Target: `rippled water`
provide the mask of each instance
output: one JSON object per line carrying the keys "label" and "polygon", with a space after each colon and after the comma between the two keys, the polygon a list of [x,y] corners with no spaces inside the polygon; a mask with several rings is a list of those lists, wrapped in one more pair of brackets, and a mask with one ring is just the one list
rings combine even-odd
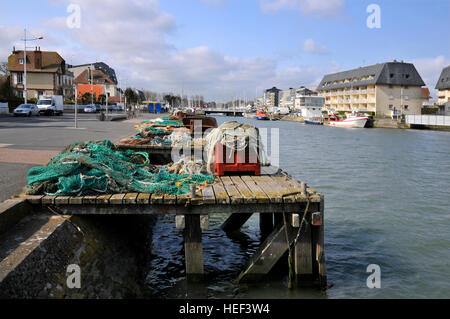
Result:
{"label": "rippled water", "polygon": [[[299,123],[279,121],[269,122],[237,118],[242,122],[247,122],[260,127],[280,129],[280,166],[295,178],[303,181],[325,195],[325,242],[328,282],[334,286],[324,294],[311,288],[291,291],[287,290],[287,276],[269,279],[256,285],[237,286],[234,281],[245,262],[259,244],[258,217],[254,216],[245,224],[241,234],[230,240],[219,228],[226,216],[214,215],[210,222],[210,229],[204,232],[203,239],[206,279],[206,284],[190,286],[184,280],[184,258],[182,232],[174,228],[174,217],[160,217],[154,229],[152,248],[153,258],[147,280],[148,285],[156,297],[169,298],[346,298],[450,298],[450,185],[450,132],[383,129],[350,129],[304,125]],[[381,268],[381,289],[368,289],[366,285],[367,276],[366,269],[369,264],[378,264]],[[217,117],[220,124],[233,118]]]}

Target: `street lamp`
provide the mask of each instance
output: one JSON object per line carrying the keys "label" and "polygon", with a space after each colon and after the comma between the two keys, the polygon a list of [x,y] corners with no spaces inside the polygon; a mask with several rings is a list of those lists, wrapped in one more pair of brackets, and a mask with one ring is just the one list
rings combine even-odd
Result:
{"label": "street lamp", "polygon": [[26,33],[26,29],[24,29],[24,39],[21,40],[24,41],[24,84],[24,96],[25,104],[27,104],[28,95],[27,94],[27,67],[26,69],[27,63],[27,59],[26,54],[27,44],[26,46],[27,41],[31,41],[42,40],[43,38],[44,37],[40,37],[27,39]]}

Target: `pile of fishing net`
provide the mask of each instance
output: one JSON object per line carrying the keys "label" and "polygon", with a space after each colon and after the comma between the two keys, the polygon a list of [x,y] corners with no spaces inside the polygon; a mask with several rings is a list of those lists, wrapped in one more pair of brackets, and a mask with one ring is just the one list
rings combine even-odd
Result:
{"label": "pile of fishing net", "polygon": [[187,174],[204,175],[208,175],[206,164],[202,159],[197,159],[193,156],[185,156],[181,158],[181,159],[174,163],[167,165],[166,171],[173,174]]}
{"label": "pile of fishing net", "polygon": [[100,142],[75,143],[69,146],[61,153],[50,161],[47,165],[30,169],[28,173],[28,184],[25,188],[25,193],[31,195],[37,194],[54,195],[87,195],[108,194],[132,192],[179,195],[188,194],[191,184],[205,185],[213,182],[214,177],[200,174],[174,174],[150,164],[147,153],[128,151],[122,152],[116,151],[114,146],[108,139]]}
{"label": "pile of fishing net", "polygon": [[265,166],[269,165],[269,161],[268,161],[258,128],[248,124],[245,124],[234,121],[230,121],[225,123],[214,129],[205,137],[205,149],[207,156],[207,168],[209,173],[214,172],[215,156],[215,148],[217,143],[220,143],[233,150],[238,151],[246,150],[247,148],[253,151],[257,154],[258,160],[261,165]]}
{"label": "pile of fishing net", "polygon": [[138,133],[136,136],[138,138],[146,138],[157,135],[171,134],[174,131],[184,126],[182,122],[170,120],[166,117],[167,118],[160,118],[152,120],[144,121],[137,125],[135,127]]}

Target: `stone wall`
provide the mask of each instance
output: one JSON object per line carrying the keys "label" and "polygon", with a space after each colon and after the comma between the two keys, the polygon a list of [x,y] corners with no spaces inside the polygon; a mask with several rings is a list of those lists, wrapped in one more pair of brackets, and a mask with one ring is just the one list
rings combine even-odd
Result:
{"label": "stone wall", "polygon": [[[146,260],[150,254],[149,247],[153,218],[148,216],[94,216],[72,217],[56,215],[44,210],[29,215],[7,232],[0,236],[0,298],[142,298],[147,296],[144,283]],[[66,283],[68,275],[67,265],[77,264],[81,270],[81,288],[70,289]]]}

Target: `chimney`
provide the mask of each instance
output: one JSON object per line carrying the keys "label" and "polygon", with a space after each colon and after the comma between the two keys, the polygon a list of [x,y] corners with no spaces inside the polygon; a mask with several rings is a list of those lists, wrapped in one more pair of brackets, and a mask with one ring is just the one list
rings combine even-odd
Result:
{"label": "chimney", "polygon": [[37,69],[41,69],[42,67],[42,53],[39,48],[36,47],[36,49],[34,53],[34,68]]}

